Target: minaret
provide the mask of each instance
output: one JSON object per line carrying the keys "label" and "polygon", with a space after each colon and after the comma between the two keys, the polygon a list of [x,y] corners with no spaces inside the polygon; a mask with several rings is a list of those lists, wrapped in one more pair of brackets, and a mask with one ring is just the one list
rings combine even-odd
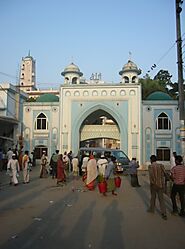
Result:
{"label": "minaret", "polygon": [[142,74],[140,69],[139,70],[136,64],[129,59],[127,64],[124,65],[122,69],[119,73],[122,77],[122,79],[121,83],[129,83],[133,84],[136,83],[137,85],[138,81],[138,75]]}
{"label": "minaret", "polygon": [[61,74],[63,77],[64,75],[64,84],[80,84],[80,77],[84,75],[83,74],[78,67],[79,66],[77,66],[73,63],[72,63],[68,66],[67,66]]}
{"label": "minaret", "polygon": [[27,92],[27,91],[36,90],[36,79],[35,72],[36,74],[35,65],[35,61],[31,55],[30,54],[30,50],[27,57],[22,58],[20,72],[20,78],[19,82],[20,90]]}

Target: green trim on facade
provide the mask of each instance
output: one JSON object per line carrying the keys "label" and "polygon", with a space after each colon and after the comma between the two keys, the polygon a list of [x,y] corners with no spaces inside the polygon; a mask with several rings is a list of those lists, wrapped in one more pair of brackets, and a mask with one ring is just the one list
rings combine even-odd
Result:
{"label": "green trim on facade", "polygon": [[40,96],[36,99],[36,102],[59,102],[59,97],[53,94],[46,93],[48,94],[44,94]]}

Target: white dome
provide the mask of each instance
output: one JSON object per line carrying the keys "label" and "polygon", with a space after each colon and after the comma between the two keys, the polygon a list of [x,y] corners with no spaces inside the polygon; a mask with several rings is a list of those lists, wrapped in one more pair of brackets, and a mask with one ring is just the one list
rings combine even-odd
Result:
{"label": "white dome", "polygon": [[141,74],[141,70],[139,69],[138,68],[136,64],[130,60],[129,59],[128,63],[125,64],[122,69],[119,73],[121,75],[126,72],[136,72],[138,75]]}
{"label": "white dome", "polygon": [[64,76],[67,74],[65,73],[76,73],[80,76],[84,75],[82,74],[84,73],[80,72],[80,70],[78,66],[77,66],[73,63],[71,63],[71,64],[67,66],[61,74]]}

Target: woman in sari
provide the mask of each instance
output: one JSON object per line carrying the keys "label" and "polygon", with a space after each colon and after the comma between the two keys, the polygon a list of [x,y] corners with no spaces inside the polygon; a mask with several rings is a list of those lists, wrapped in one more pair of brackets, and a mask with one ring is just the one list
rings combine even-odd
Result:
{"label": "woman in sari", "polygon": [[57,161],[57,185],[58,185],[63,182],[66,182],[66,176],[64,170],[63,156],[64,155],[60,154]]}
{"label": "woman in sari", "polygon": [[95,182],[98,175],[97,168],[97,164],[95,159],[93,155],[90,155],[89,160],[87,164],[87,172],[86,187],[90,190],[94,190],[95,186]]}

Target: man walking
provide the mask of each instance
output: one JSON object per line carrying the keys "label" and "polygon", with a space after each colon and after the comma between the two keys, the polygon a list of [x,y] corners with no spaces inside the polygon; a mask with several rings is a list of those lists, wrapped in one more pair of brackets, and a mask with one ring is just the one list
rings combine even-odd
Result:
{"label": "man walking", "polygon": [[105,176],[105,171],[108,164],[108,162],[104,155],[103,153],[99,159],[98,158],[97,165],[99,173],[99,175],[103,176],[104,178]]}
{"label": "man walking", "polygon": [[59,156],[59,150],[56,150],[54,154],[52,156],[50,161],[50,165],[52,169],[52,176],[53,180],[55,178],[57,178],[57,163]]}
{"label": "man walking", "polygon": [[129,168],[131,179],[131,186],[134,187],[141,187],[140,183],[139,185],[137,170],[139,167],[139,163],[137,162],[135,157],[133,157],[131,161],[129,163]]}
{"label": "man walking", "polygon": [[151,195],[150,206],[148,210],[148,212],[150,212],[154,213],[156,197],[157,194],[160,206],[162,217],[162,218],[166,220],[167,219],[165,203],[164,202],[163,191],[164,193],[164,186],[165,170],[164,165],[156,163],[157,159],[155,155],[152,155],[150,158],[151,164],[148,168],[149,172],[150,186]]}
{"label": "man walking", "polygon": [[9,160],[7,166],[7,171],[9,172],[10,176],[10,186],[13,182],[14,186],[16,186],[18,185],[18,180],[17,178],[19,170],[20,170],[18,160],[16,159],[16,155],[14,154],[12,154],[12,159]]}
{"label": "man walking", "polygon": [[182,158],[179,154],[175,159],[176,166],[174,166],[171,170],[171,177],[173,181],[173,184],[171,192],[171,198],[173,207],[173,211],[172,214],[178,214],[178,209],[176,201],[176,196],[178,192],[180,198],[181,208],[179,215],[181,216],[185,216],[185,166],[184,166],[182,161],[184,160]]}
{"label": "man walking", "polygon": [[29,151],[26,150],[24,155],[22,159],[22,163],[23,175],[23,182],[24,184],[29,183],[30,179],[29,174],[29,164],[28,166],[29,158]]}

